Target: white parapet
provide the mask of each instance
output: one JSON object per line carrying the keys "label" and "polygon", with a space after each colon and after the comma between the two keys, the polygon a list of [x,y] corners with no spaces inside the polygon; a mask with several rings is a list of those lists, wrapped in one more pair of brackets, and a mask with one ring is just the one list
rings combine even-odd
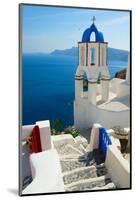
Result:
{"label": "white parapet", "polygon": [[97,80],[93,79],[91,80],[89,80],[88,83],[88,101],[93,104],[96,105],[96,101],[97,87]]}
{"label": "white parapet", "polygon": [[112,180],[118,188],[130,188],[130,167],[128,161],[124,159],[121,153],[118,149],[115,144],[113,145],[109,145],[107,149],[107,154],[105,162],[105,164],[107,168],[109,175],[111,175],[111,178]]}
{"label": "white parapet", "polygon": [[[112,180],[118,188],[130,188],[130,167],[128,161],[124,159],[119,149],[120,149],[120,143],[118,139],[111,136],[112,145],[108,145],[107,149],[107,153],[105,161],[105,165]],[[98,149],[99,147],[99,128],[103,127],[99,124],[93,124],[93,127],[91,131],[89,146],[89,150],[91,153],[94,149]],[[112,130],[108,130],[110,131],[106,131],[112,135],[114,134]]]}
{"label": "white parapet", "polygon": [[[89,103],[88,99],[80,98],[79,97],[78,101],[75,101],[74,106],[74,122],[76,127],[80,129],[92,127],[94,123],[98,123],[100,124],[107,129],[109,129],[115,126],[128,127],[130,126],[130,111],[128,107],[126,108],[124,107],[124,109],[120,111],[119,107],[117,105],[117,103],[114,102],[114,106],[116,105],[116,111],[112,111],[114,110],[110,107],[108,102],[105,107],[97,106],[96,106],[91,103]],[[122,105],[124,106],[124,104],[120,104]],[[103,103],[102,105],[104,105]],[[118,104],[119,105],[119,102]]]}
{"label": "white parapet", "polygon": [[122,80],[120,84],[117,85],[117,97],[131,96],[130,95],[130,88],[129,84],[126,80]]}
{"label": "white parapet", "polygon": [[[21,178],[22,182],[27,177],[31,176],[31,167],[29,161],[29,149],[26,141],[28,137],[29,136],[30,136],[35,125],[35,124],[32,125],[26,125],[22,126],[21,139],[22,143],[21,150],[22,158],[21,163]],[[48,120],[44,120],[46,121],[42,121],[36,122],[36,126],[37,125],[39,126],[41,142],[42,151],[51,149],[52,147],[51,143],[51,139],[50,124]]]}
{"label": "white parapet", "polygon": [[36,122],[36,125],[38,125],[40,130],[40,136],[42,151],[48,150],[51,149],[51,137],[50,124],[49,120],[44,120],[46,121],[40,121]]}
{"label": "white parapet", "polygon": [[[111,138],[112,145],[116,146],[119,150],[121,150],[121,146],[120,141],[119,139],[112,136],[110,136],[110,140]],[[108,131],[107,130],[107,132],[108,132]]]}
{"label": "white parapet", "polygon": [[71,134],[65,134],[61,135],[55,135],[51,136],[52,143],[54,144],[54,148],[56,146],[66,145],[67,144],[71,144],[71,145],[75,144],[75,140]]}
{"label": "white parapet", "polygon": [[64,185],[63,181],[61,168],[60,161],[57,151],[54,149],[50,149],[52,150],[44,151],[39,153],[35,153],[30,156],[30,161],[34,172],[33,177],[34,178],[32,182],[24,189],[22,193],[25,194],[47,193],[58,192],[64,192]]}
{"label": "white parapet", "polygon": [[93,124],[93,125],[90,136],[89,142],[90,146],[89,145],[89,150],[91,153],[94,149],[98,149],[99,147],[99,128],[103,127],[99,124],[95,124],[97,123]]}
{"label": "white parapet", "polygon": [[27,137],[30,136],[35,125],[38,125],[39,127],[40,133],[41,143],[42,151],[46,150],[51,149],[51,137],[50,124],[49,120],[45,120],[43,121],[39,121],[35,123],[37,124],[31,125],[26,125],[22,126],[21,140],[24,141],[26,141]]}

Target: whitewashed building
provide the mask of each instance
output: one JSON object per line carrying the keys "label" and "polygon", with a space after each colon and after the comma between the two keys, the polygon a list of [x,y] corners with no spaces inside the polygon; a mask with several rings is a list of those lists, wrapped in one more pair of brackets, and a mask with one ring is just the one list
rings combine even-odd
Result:
{"label": "whitewashed building", "polygon": [[[103,124],[102,125],[107,128],[110,128],[114,126],[129,127],[130,121],[130,107],[129,103],[130,99],[130,63],[127,70],[126,80],[124,80],[117,78],[110,79],[110,76],[108,68],[108,61],[107,57],[108,49],[108,43],[104,41],[104,37],[102,32],[99,32],[93,20],[92,25],[83,32],[82,41],[78,43],[78,53],[79,61],[75,76],[75,90],[74,113],[74,123],[77,128],[87,128],[91,127],[95,123]],[[85,82],[88,86],[85,91],[84,85],[84,79],[88,79]],[[94,42],[91,38],[93,33],[96,36]]]}

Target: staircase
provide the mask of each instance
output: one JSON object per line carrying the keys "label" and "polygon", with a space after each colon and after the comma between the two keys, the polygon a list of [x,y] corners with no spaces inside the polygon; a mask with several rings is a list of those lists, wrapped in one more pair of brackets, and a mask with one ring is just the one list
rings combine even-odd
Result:
{"label": "staircase", "polygon": [[55,140],[55,136],[53,142],[54,146],[58,152],[60,159],[63,177],[64,184],[66,193],[67,192],[72,191],[81,191],[96,190],[100,190],[115,189],[116,188],[115,184],[111,181],[111,178],[110,178],[104,163],[103,162],[101,155],[98,150],[94,151],[91,153],[89,153],[89,146],[86,139],[84,137],[80,136],[76,137],[75,139],[70,136],[70,140],[62,140],[62,136],[59,142]]}

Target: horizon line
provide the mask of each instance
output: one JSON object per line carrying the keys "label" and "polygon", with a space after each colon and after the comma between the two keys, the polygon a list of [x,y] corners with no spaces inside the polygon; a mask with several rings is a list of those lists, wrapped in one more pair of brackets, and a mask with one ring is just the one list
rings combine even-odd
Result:
{"label": "horizon line", "polygon": [[[30,51],[32,52],[28,51],[29,52],[25,51],[25,52],[22,51],[23,54],[50,54],[55,51],[57,50],[60,51],[68,50],[74,48],[79,48],[74,46],[70,48],[60,49],[55,49],[51,51],[47,52],[41,51],[42,52],[38,51]],[[130,52],[130,50],[117,48],[113,47],[109,47],[108,45],[108,48],[120,50]]]}

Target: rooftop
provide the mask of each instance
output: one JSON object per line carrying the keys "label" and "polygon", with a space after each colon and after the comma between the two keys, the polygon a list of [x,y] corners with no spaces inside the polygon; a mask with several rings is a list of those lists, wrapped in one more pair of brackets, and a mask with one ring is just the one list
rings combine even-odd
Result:
{"label": "rooftop", "polygon": [[98,30],[94,22],[96,18],[95,19],[94,15],[92,19],[93,21],[92,25],[83,32],[82,41],[83,42],[90,42],[91,40],[91,34],[94,33],[95,33],[95,41],[98,42],[104,42],[104,40],[103,33],[99,31]]}

